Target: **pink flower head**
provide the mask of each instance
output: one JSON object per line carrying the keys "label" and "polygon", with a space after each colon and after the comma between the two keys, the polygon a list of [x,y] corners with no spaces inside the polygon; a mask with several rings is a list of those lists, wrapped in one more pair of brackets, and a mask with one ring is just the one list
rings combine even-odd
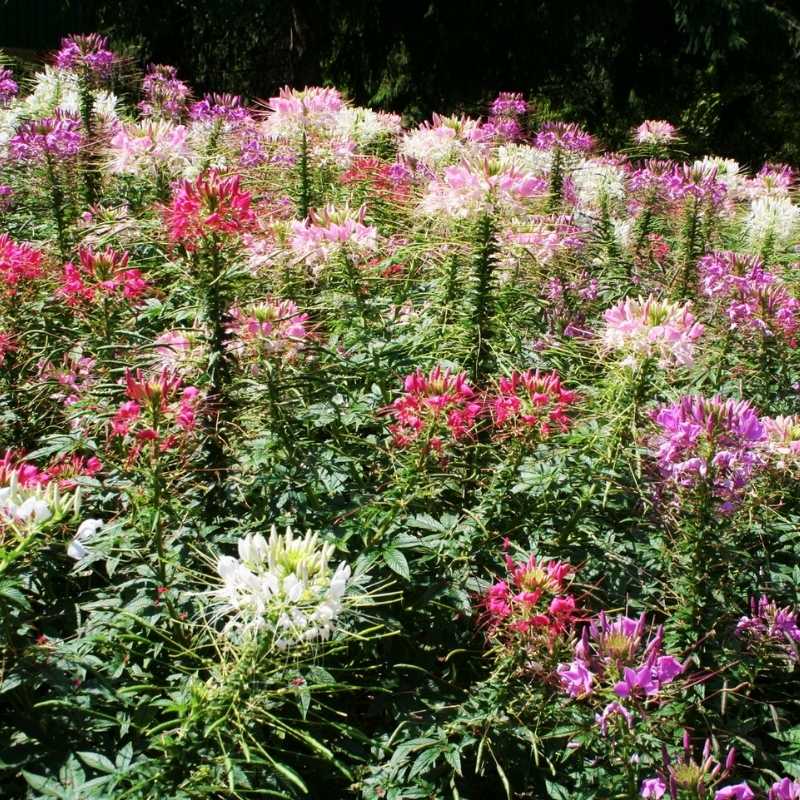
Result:
{"label": "pink flower head", "polygon": [[579,152],[587,152],[595,148],[596,144],[595,139],[589,134],[584,131],[575,123],[553,122],[545,122],[536,136],[535,144],[539,149],[550,150],[557,148],[568,151]]}
{"label": "pink flower head", "polygon": [[115,54],[108,49],[108,42],[107,38],[96,33],[83,35],[77,34],[63,38],[61,42],[61,49],[56,53],[55,60],[56,66],[62,69],[77,71],[82,70],[100,77],[107,77],[115,61]]}
{"label": "pink flower head", "polygon": [[13,79],[13,74],[9,69],[0,68],[0,107],[10,102],[18,94],[18,85]]}
{"label": "pink flower head", "polygon": [[79,152],[84,143],[80,122],[77,118],[56,111],[55,116],[23,122],[8,142],[8,154],[14,160],[24,162],[37,161],[48,159],[55,161],[73,159]]}
{"label": "pink flower head", "polygon": [[640,789],[640,796],[643,798],[651,798],[658,800],[666,794],[667,787],[663,780],[659,777],[644,779]]}
{"label": "pink flower head", "polygon": [[562,664],[558,666],[557,671],[562,686],[569,695],[576,698],[584,697],[592,693],[593,689],[593,676],[584,662],[577,660],[569,664]]}
{"label": "pink flower head", "polygon": [[420,370],[407,376],[404,381],[404,394],[395,400],[388,411],[395,421],[389,427],[396,446],[403,448],[418,442],[426,449],[440,451],[443,445],[443,437],[452,442],[460,441],[472,435],[476,420],[482,408],[480,403],[475,400],[474,393],[464,372],[452,376],[449,369],[442,370],[438,365],[426,375]]}
{"label": "pink flower head", "polygon": [[600,729],[601,735],[607,735],[607,731],[609,719],[614,716],[621,717],[626,722],[629,729],[633,726],[633,714],[618,702],[615,701],[610,703],[603,709],[602,713],[596,715],[595,719]]}
{"label": "pink flower head", "polygon": [[531,173],[525,173],[485,161],[480,164],[464,164],[445,168],[443,178],[433,180],[429,185],[420,207],[424,213],[436,216],[442,214],[451,218],[461,219],[489,213],[499,205],[510,212],[522,210],[525,202],[531,198],[544,197],[547,192],[547,182]]}
{"label": "pink flower head", "polygon": [[725,787],[715,792],[714,800],[754,800],[755,795],[746,782]]}
{"label": "pink flower head", "polygon": [[782,656],[795,663],[800,662],[800,628],[798,624],[798,614],[790,607],[781,608],[773,601],[763,595],[757,600],[751,601],[751,616],[741,616],[736,628],[736,633],[750,644],[762,647],[772,647]]}
{"label": "pink flower head", "polygon": [[142,82],[142,90],[143,98],[138,107],[144,116],[155,116],[177,121],[180,117],[184,109],[190,93],[188,85],[177,78],[177,68],[167,65],[158,65],[150,64]]}
{"label": "pink flower head", "polygon": [[162,119],[138,125],[120,126],[110,141],[109,151],[111,172],[121,174],[142,174],[149,175],[155,172],[158,177],[158,170],[168,170],[175,172],[188,162],[189,150],[187,143],[188,130],[185,126],[173,124],[167,120]]}
{"label": "pink flower head", "polygon": [[302,313],[294,302],[288,300],[268,299],[243,308],[234,308],[231,312],[232,322],[230,328],[235,338],[232,347],[242,358],[255,360],[268,359],[291,360],[300,352],[309,333],[307,325],[309,319],[308,314]]}
{"label": "pink flower head", "polygon": [[629,298],[604,312],[605,327],[601,338],[604,349],[618,351],[625,355],[624,363],[634,365],[647,358],[657,358],[661,367],[692,364],[695,342],[703,333],[704,329],[691,312],[691,305],[657,300],[651,295],[645,300]]}
{"label": "pink flower head", "polygon": [[306,221],[294,221],[292,225],[291,248],[297,258],[319,267],[336,254],[344,251],[350,256],[361,257],[377,249],[377,228],[365,224],[366,206],[361,206],[355,213],[346,206],[338,209],[329,204],[321,211],[312,211]]}
{"label": "pink flower head", "polygon": [[0,293],[10,297],[15,295],[26,285],[43,276],[44,272],[42,265],[43,259],[43,253],[30,245],[23,243],[19,244],[13,241],[8,234],[0,234],[0,275],[2,279],[2,285]]}
{"label": "pink flower head", "polygon": [[332,88],[307,87],[303,90],[297,90],[286,87],[280,90],[279,95],[269,99],[268,106],[274,115],[279,115],[287,117],[300,117],[311,118],[334,114],[344,108],[344,102],[339,92]]}
{"label": "pink flower head", "polygon": [[546,374],[530,370],[523,373],[515,371],[508,377],[499,378],[497,394],[488,400],[495,427],[500,432],[512,435],[524,435],[531,432],[545,439],[554,430],[567,431],[571,423],[566,411],[577,401],[577,393],[563,388],[559,375],[555,372]]}
{"label": "pink flower head", "polygon": [[789,777],[785,777],[773,784],[769,791],[768,800],[800,800],[800,780],[793,780]]}
{"label": "pink flower head", "polygon": [[658,144],[667,144],[677,139],[677,129],[671,123],[661,120],[646,120],[634,130],[634,140],[639,144],[645,144],[649,145]]}
{"label": "pink flower head", "polygon": [[525,114],[528,110],[528,104],[521,93],[501,92],[491,104],[491,114],[496,117],[513,117]]}
{"label": "pink flower head", "polygon": [[766,438],[763,443],[763,448],[770,461],[779,469],[786,469],[790,465],[795,466],[800,460],[800,416],[792,415],[793,416],[762,417],[761,421],[766,433]]}
{"label": "pink flower head", "polygon": [[109,247],[102,251],[96,251],[89,247],[84,247],[79,250],[79,265],[69,261],[64,267],[62,287],[58,291],[59,296],[64,297],[69,305],[75,306],[85,303],[90,303],[101,297],[124,299],[128,301],[137,300],[150,288],[138,269],[128,268],[129,253],[125,252],[118,252]]}
{"label": "pink flower head", "polygon": [[241,176],[222,177],[216,170],[201,174],[193,181],[185,180],[179,183],[174,193],[171,204],[163,209],[164,217],[171,242],[182,245],[187,251],[193,251],[208,237],[235,236],[254,229],[256,221],[255,215],[251,207],[251,195],[240,188]]}

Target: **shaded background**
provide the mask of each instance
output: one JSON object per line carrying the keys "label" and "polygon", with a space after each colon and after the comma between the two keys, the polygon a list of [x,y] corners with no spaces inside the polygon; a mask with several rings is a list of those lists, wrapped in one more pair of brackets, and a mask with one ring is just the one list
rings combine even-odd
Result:
{"label": "shaded background", "polygon": [[519,90],[535,100],[539,117],[561,117],[583,123],[610,147],[623,145],[628,128],[646,118],[666,118],[683,128],[689,152],[711,151],[756,166],[766,159],[800,162],[800,2],[787,0],[462,0],[458,2],[407,0],[147,0],[0,0],[0,46],[26,57],[46,55],[66,33],[99,30],[141,67],[148,62],[173,63],[198,92],[212,90],[242,93],[250,99],[268,97],[283,85],[334,84],[358,103],[404,113],[411,122],[429,117],[432,111],[480,113],[499,90]]}

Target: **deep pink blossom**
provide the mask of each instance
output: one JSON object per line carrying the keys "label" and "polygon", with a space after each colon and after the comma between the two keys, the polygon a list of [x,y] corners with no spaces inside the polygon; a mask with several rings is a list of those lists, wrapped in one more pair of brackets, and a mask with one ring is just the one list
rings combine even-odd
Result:
{"label": "deep pink blossom", "polygon": [[254,229],[256,220],[251,204],[251,195],[241,189],[241,176],[223,177],[214,170],[199,176],[193,181],[184,180],[177,185],[171,204],[163,209],[164,217],[170,239],[173,243],[182,245],[187,251],[195,251],[207,238],[236,236]]}
{"label": "deep pink blossom", "polygon": [[452,374],[449,369],[442,370],[438,365],[426,375],[420,369],[404,378],[404,394],[395,400],[388,410],[394,421],[389,427],[396,447],[405,448],[419,442],[426,450],[441,452],[446,441],[457,442],[472,435],[477,418],[483,407],[475,398],[475,393],[468,380],[466,373]]}
{"label": "deep pink blossom", "polygon": [[558,148],[569,151],[586,152],[595,148],[596,142],[592,136],[584,131],[576,123],[552,122],[545,122],[537,134],[535,142],[538,148],[548,150]]}
{"label": "deep pink blossom", "polygon": [[523,373],[515,370],[510,376],[499,378],[496,394],[488,399],[494,425],[498,432],[505,435],[523,436],[532,433],[546,439],[553,430],[567,431],[572,423],[567,413],[570,406],[575,404],[578,398],[576,393],[563,387],[559,376],[556,372],[546,373],[530,370]]}
{"label": "deep pink blossom", "polygon": [[18,94],[18,85],[13,79],[13,74],[9,69],[0,68],[0,107],[11,101]]}

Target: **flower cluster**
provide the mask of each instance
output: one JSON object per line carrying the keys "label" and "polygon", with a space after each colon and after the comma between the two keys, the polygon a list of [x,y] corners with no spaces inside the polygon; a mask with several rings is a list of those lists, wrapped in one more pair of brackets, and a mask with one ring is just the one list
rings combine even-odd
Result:
{"label": "flower cluster", "polygon": [[732,511],[741,499],[755,470],[763,464],[761,445],[765,438],[765,429],[756,412],[747,401],[690,395],[682,397],[677,403],[657,409],[653,416],[658,432],[652,441],[664,487],[676,493],[698,490],[709,494],[701,502],[715,502],[723,512]]}
{"label": "flower cluster", "polygon": [[772,247],[782,249],[794,243],[796,233],[800,224],[800,206],[794,205],[789,197],[765,195],[756,198],[752,203],[744,224],[747,237],[751,246],[758,251]]}
{"label": "flower cluster", "polygon": [[646,779],[641,785],[640,796],[657,800],[669,793],[670,798],[682,797],[684,792],[690,793],[689,796],[705,800],[711,797],[709,792],[714,791],[713,800],[754,800],[755,795],[745,782],[716,789],[731,773],[735,766],[736,753],[732,747],[728,752],[724,764],[720,763],[712,754],[711,740],[705,740],[701,760],[695,760],[689,732],[684,731],[682,757],[672,760],[664,751],[664,767],[658,776]]}
{"label": "flower cluster", "polygon": [[447,440],[459,441],[471,435],[482,406],[477,400],[465,373],[451,374],[449,369],[442,370],[438,365],[427,376],[420,369],[404,378],[404,394],[393,402],[388,411],[395,420],[389,427],[396,446],[403,448],[420,443],[424,450],[441,454]]}
{"label": "flower cluster", "polygon": [[34,528],[53,519],[61,518],[72,508],[77,509],[79,502],[79,491],[72,495],[62,491],[57,481],[21,481],[18,471],[12,471],[6,479],[9,485],[0,486],[0,524]]}
{"label": "flower cluster", "polygon": [[595,148],[596,142],[594,138],[574,123],[552,122],[545,122],[536,136],[535,143],[537,147],[543,150],[552,150],[557,148],[562,150],[576,152],[588,152]]}
{"label": "flower cluster", "polygon": [[241,189],[241,176],[223,177],[214,170],[200,175],[193,181],[184,180],[177,185],[171,204],[163,210],[170,241],[181,245],[189,252],[196,250],[207,237],[238,235],[253,229],[256,221],[255,214],[251,207],[251,195]]}
{"label": "flower cluster", "polygon": [[297,258],[317,268],[321,266],[337,253],[344,253],[351,257],[361,257],[377,249],[377,228],[365,224],[366,206],[361,206],[355,213],[346,207],[338,209],[330,205],[319,211],[312,211],[306,221],[293,221],[291,228],[292,233],[290,243],[293,252]]}
{"label": "flower cluster", "polygon": [[138,442],[152,441],[157,443],[161,451],[166,451],[177,444],[179,435],[191,432],[196,426],[198,407],[202,400],[202,395],[196,387],[190,386],[181,389],[181,379],[179,375],[164,368],[157,376],[147,377],[139,369],[135,372],[127,371],[125,379],[127,400],[121,404],[111,421],[111,435],[115,437],[133,436]]}
{"label": "flower cluster", "polygon": [[160,117],[170,120],[177,121],[181,117],[190,94],[190,89],[186,83],[177,78],[177,71],[175,67],[167,65],[150,65],[142,81],[142,91],[143,99],[138,106],[143,115],[149,117]]}
{"label": "flower cluster", "polygon": [[238,540],[238,558],[223,555],[217,562],[217,571],[224,585],[211,592],[211,597],[219,603],[216,614],[219,618],[231,616],[225,627],[226,633],[245,637],[265,635],[277,649],[284,650],[310,642],[330,639],[337,627],[338,619],[345,608],[345,596],[351,576],[351,568],[343,562],[333,571],[329,564],[334,552],[333,545],[320,542],[319,537],[308,532],[304,538],[295,537],[290,529],[280,535],[273,526],[268,540],[258,533]]}
{"label": "flower cluster", "polygon": [[758,600],[751,600],[751,615],[742,617],[737,624],[736,631],[738,635],[747,641],[750,646],[762,649],[767,648],[777,652],[780,656],[794,663],[800,662],[800,630],[797,613],[789,607],[779,608],[775,602],[762,595]]}
{"label": "flower cluster", "polygon": [[577,394],[562,387],[560,376],[556,372],[546,373],[531,370],[520,372],[515,370],[507,377],[500,378],[496,395],[489,401],[494,425],[500,435],[526,436],[532,433],[542,438],[547,438],[554,427],[563,431],[569,430],[570,420],[566,412],[577,400]]}
{"label": "flower cluster", "polygon": [[108,42],[107,38],[95,33],[82,35],[77,34],[62,39],[60,49],[55,56],[55,63],[58,68],[75,71],[84,70],[97,76],[104,77],[108,75],[115,61],[115,54],[108,49]]}
{"label": "flower cluster", "polygon": [[636,619],[621,615],[612,620],[603,612],[584,628],[575,649],[575,659],[571,662],[558,665],[557,672],[562,690],[574,698],[597,697],[606,706],[595,716],[602,735],[606,734],[610,718],[619,716],[628,727],[632,726],[636,709],[640,715],[647,703],[658,701],[664,688],[673,682],[685,670],[680,661],[673,656],[663,652],[663,628],[659,627],[649,639],[646,635],[647,622],[645,613]]}
{"label": "flower cluster", "polygon": [[189,111],[190,116],[193,120],[207,122],[217,121],[231,123],[238,123],[248,118],[250,114],[247,108],[242,103],[242,98],[237,95],[211,93],[204,96],[202,100],[196,102],[190,106]]}
{"label": "flower cluster", "polygon": [[673,142],[677,139],[677,129],[671,123],[661,120],[646,120],[634,130],[634,139],[637,144],[652,145],[661,145]]}
{"label": "flower cluster", "polygon": [[490,638],[506,644],[511,641],[525,644],[531,656],[538,648],[540,656],[553,650],[557,641],[570,631],[577,618],[578,610],[575,598],[567,589],[575,571],[571,565],[562,561],[540,559],[533,555],[523,562],[515,562],[507,553],[504,558],[507,571],[506,578],[491,585],[480,600],[483,620]]}
{"label": "flower cluster", "polygon": [[95,302],[101,298],[118,298],[136,302],[148,289],[149,285],[138,269],[128,268],[129,253],[125,252],[118,252],[109,247],[102,251],[96,251],[89,247],[84,247],[79,250],[79,263],[68,262],[64,267],[62,287],[58,291],[59,296],[63,297],[69,305],[74,306]]}
{"label": "flower cluster", "polygon": [[142,176],[157,175],[159,170],[165,170],[169,173],[177,173],[189,163],[189,149],[187,145],[188,130],[185,126],[177,125],[163,119],[139,125],[122,125],[111,139],[109,149],[109,169],[112,174],[136,174]]}
{"label": "flower cluster", "polygon": [[72,159],[78,154],[84,142],[80,121],[75,117],[57,112],[55,116],[23,122],[8,143],[9,156],[14,160],[32,162],[46,160],[53,162],[63,159]]}
{"label": "flower cluster", "polygon": [[13,79],[13,74],[9,69],[0,68],[0,108],[8,103],[17,95],[18,89],[18,85]]}
{"label": "flower cluster", "polygon": [[765,269],[759,258],[728,251],[717,251],[702,257],[698,263],[702,291],[722,306],[732,329],[755,330],[767,336],[780,336],[793,345],[796,333],[800,325],[800,302],[793,296],[780,278]]}
{"label": "flower cluster", "polygon": [[2,285],[0,292],[8,297],[17,295],[21,287],[29,282],[41,277],[44,273],[43,266],[43,255],[41,251],[27,244],[14,242],[8,234],[0,234],[0,276],[2,276]]}
{"label": "flower cluster", "polygon": [[658,300],[651,295],[646,300],[629,298],[604,312],[605,326],[602,335],[602,346],[608,351],[616,351],[624,356],[623,364],[636,366],[646,359],[656,358],[662,367],[692,364],[695,342],[703,333],[704,329],[691,312],[691,305]]}
{"label": "flower cluster", "polygon": [[768,800],[800,800],[800,779],[791,780],[793,778],[785,777],[773,784],[769,791]]}
{"label": "flower cluster", "polygon": [[765,430],[766,437],[762,443],[763,449],[768,459],[778,470],[785,470],[790,467],[797,467],[800,462],[800,415],[790,416],[762,417],[761,421]]}
{"label": "flower cluster", "polygon": [[296,90],[286,87],[280,91],[278,96],[271,97],[267,103],[271,113],[267,121],[267,128],[271,134],[284,136],[296,134],[309,127],[331,126],[337,114],[346,107],[339,92],[332,88],[310,87],[303,90]]}
{"label": "flower cluster", "polygon": [[547,182],[528,173],[523,173],[511,168],[502,168],[497,164],[483,162],[480,166],[465,164],[446,168],[441,179],[431,180],[421,204],[421,211],[432,216],[442,215],[457,219],[463,219],[493,212],[500,206],[510,211],[521,210],[525,200],[544,196],[547,191]]}
{"label": "flower cluster", "polygon": [[230,346],[243,360],[255,362],[253,368],[260,360],[292,360],[302,348],[309,333],[307,326],[309,316],[301,312],[295,303],[289,300],[278,300],[268,299],[242,308],[234,308],[231,312],[231,331],[235,337]]}

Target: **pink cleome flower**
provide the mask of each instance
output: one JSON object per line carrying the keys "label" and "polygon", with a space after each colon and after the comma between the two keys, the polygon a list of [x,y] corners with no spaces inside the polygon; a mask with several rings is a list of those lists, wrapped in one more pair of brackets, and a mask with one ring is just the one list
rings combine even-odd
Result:
{"label": "pink cleome flower", "polygon": [[352,256],[363,256],[377,249],[377,228],[365,224],[366,206],[361,206],[355,213],[346,207],[338,209],[330,205],[319,211],[312,211],[306,221],[294,221],[291,226],[292,234],[290,242],[291,249],[298,258],[315,266],[320,266],[336,254],[343,251]]}
{"label": "pink cleome flower", "polygon": [[482,409],[482,404],[476,401],[474,392],[464,372],[452,376],[449,369],[442,370],[438,365],[426,375],[420,370],[407,376],[404,382],[404,394],[395,400],[388,410],[395,421],[389,427],[396,447],[405,448],[418,443],[425,449],[441,454],[446,440],[457,442],[472,435],[477,417]]}
{"label": "pink cleome flower", "polygon": [[671,123],[661,120],[646,120],[634,130],[634,140],[639,144],[664,144],[672,142],[677,139],[677,129]]}
{"label": "pink cleome flower", "polygon": [[256,218],[251,206],[251,195],[241,189],[241,176],[222,177],[216,170],[199,175],[194,181],[184,180],[177,185],[171,204],[163,208],[164,220],[172,243],[181,245],[189,252],[195,251],[208,237],[235,236],[255,229]]}
{"label": "pink cleome flower", "polygon": [[563,388],[559,375],[555,371],[547,374],[529,370],[523,373],[515,370],[510,376],[499,378],[497,392],[488,402],[496,430],[502,435],[523,436],[532,433],[546,439],[555,428],[565,432],[570,426],[570,420],[567,414],[567,409],[577,401],[577,393]]}
{"label": "pink cleome flower", "polygon": [[42,252],[28,244],[14,242],[8,234],[0,234],[0,275],[2,279],[2,288],[0,292],[9,297],[15,296],[27,284],[42,277],[44,273],[42,264],[44,256]]}
{"label": "pink cleome flower", "polygon": [[76,306],[93,302],[102,297],[122,299],[133,301],[139,299],[150,287],[138,269],[128,268],[129,253],[115,251],[109,247],[102,251],[96,251],[89,247],[84,247],[79,250],[79,263],[68,262],[64,267],[63,285],[58,291],[59,296],[63,297],[69,305]]}
{"label": "pink cleome flower", "polygon": [[261,302],[252,304],[244,308],[234,308],[231,312],[232,321],[230,329],[234,336],[231,348],[243,358],[259,360],[263,358],[289,360],[295,357],[302,348],[305,340],[309,335],[307,324],[309,319],[308,314],[302,313],[294,302],[287,300],[268,299]]}
{"label": "pink cleome flower", "polygon": [[617,351],[626,356],[624,363],[635,365],[643,359],[656,358],[662,367],[692,364],[695,342],[703,334],[704,328],[690,311],[691,305],[658,300],[652,295],[645,300],[628,298],[604,312],[605,327],[602,334],[602,347],[608,351]]}
{"label": "pink cleome flower", "polygon": [[73,159],[79,152],[84,143],[80,122],[76,117],[57,112],[55,116],[23,122],[8,142],[8,154],[11,159],[20,162],[29,162],[47,160],[53,162]]}

